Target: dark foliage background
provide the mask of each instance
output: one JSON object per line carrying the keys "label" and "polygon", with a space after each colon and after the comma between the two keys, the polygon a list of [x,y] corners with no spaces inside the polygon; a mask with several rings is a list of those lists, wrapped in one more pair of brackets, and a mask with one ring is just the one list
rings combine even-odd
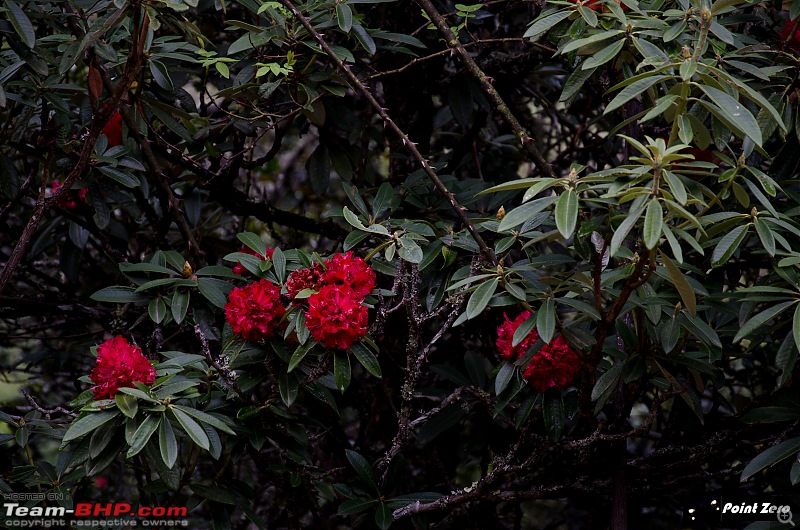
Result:
{"label": "dark foliage background", "polygon": [[[94,500],[189,506],[192,528],[709,528],[715,523],[691,522],[683,509],[722,495],[776,492],[794,497],[800,474],[800,408],[794,378],[800,332],[797,94],[800,3],[685,0],[558,2],[495,0],[473,4],[356,0],[301,3],[248,0],[83,1],[6,0],[0,21],[0,262],[1,490],[65,493],[66,503]],[[370,303],[370,339],[337,356],[303,339],[303,326],[293,319],[286,337],[255,345],[235,340],[221,310],[229,290],[260,276],[279,281],[317,257],[351,249],[368,259],[379,279]],[[570,388],[537,393],[525,383],[519,366],[497,359],[497,325],[527,309],[541,335],[563,335],[581,358],[581,372]],[[171,384],[97,405],[87,391],[94,346],[120,333],[139,345]],[[178,462],[168,467],[169,443],[133,436],[148,415],[174,428]],[[282,248],[283,262],[233,255],[244,246]],[[117,120],[123,137],[116,146],[108,124]],[[176,405],[194,413],[188,424],[177,419]],[[240,278],[229,271],[238,260],[250,271]]]}

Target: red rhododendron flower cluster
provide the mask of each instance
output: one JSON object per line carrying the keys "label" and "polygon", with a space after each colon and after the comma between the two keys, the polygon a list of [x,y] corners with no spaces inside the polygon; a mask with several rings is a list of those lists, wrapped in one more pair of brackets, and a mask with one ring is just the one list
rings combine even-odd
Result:
{"label": "red rhododendron flower cluster", "polygon": [[[337,253],[322,264],[318,263],[309,268],[303,268],[292,271],[286,281],[286,295],[284,299],[296,306],[307,303],[305,323],[314,340],[329,348],[347,349],[355,342],[366,335],[368,323],[368,309],[363,304],[364,298],[375,288],[376,274],[363,259],[348,252],[344,254]],[[225,307],[227,319],[236,333],[247,339],[256,341],[272,337],[287,309],[281,304],[280,289],[266,279],[246,287],[233,290]],[[295,300],[298,294],[306,288],[315,292],[305,299]],[[268,249],[268,257],[272,257],[272,250]]]}
{"label": "red rhododendron flower cluster", "polygon": [[229,301],[224,307],[227,319],[234,332],[251,341],[257,341],[272,338],[286,310],[281,303],[280,294],[280,288],[268,280],[261,280],[242,288],[234,288],[229,295]]}
{"label": "red rhododendron flower cluster", "polygon": [[[274,253],[274,249],[270,248],[266,248],[265,255],[261,255],[257,252],[253,250],[248,247],[245,247],[238,251],[240,252],[258,257],[262,260],[271,259]],[[232,271],[234,274],[241,275],[246,272],[246,268],[240,263],[238,263],[233,267]]]}
{"label": "red rhododendron flower cluster", "polygon": [[109,119],[101,131],[101,133],[107,137],[108,147],[113,147],[122,145],[122,116],[119,111],[116,111]]}
{"label": "red rhododendron flower cluster", "polygon": [[305,289],[318,290],[324,269],[321,264],[316,264],[310,268],[296,269],[289,274],[286,282],[287,294],[290,299],[294,300],[298,293]]}
{"label": "red rhododendron flower cluster", "polygon": [[92,389],[96,399],[113,398],[121,387],[133,387],[134,381],[149,385],[155,381],[156,373],[154,368],[143,354],[140,348],[132,345],[123,336],[117,336],[101,344],[97,349],[98,354],[95,366],[91,373],[90,378],[95,385]]}
{"label": "red rhododendron flower cluster", "polygon": [[[88,188],[82,188],[78,190],[69,190],[66,194],[61,196],[57,202],[57,205],[67,209],[73,209],[78,207],[78,201],[85,203],[86,201],[86,196],[88,192]],[[55,180],[51,182],[51,191],[54,195],[62,186],[61,181]]]}
{"label": "red rhododendron flower cluster", "polygon": [[368,323],[368,310],[362,303],[363,298],[359,296],[357,292],[347,285],[330,284],[322,287],[319,292],[311,296],[308,301],[309,308],[306,314],[306,325],[310,331],[313,338],[328,348],[347,349],[355,342],[366,335]]}
{"label": "red rhododendron flower cluster", "polygon": [[[552,387],[561,388],[571,383],[580,368],[580,361],[575,353],[561,336],[557,336],[548,344],[544,344],[540,350],[535,354],[523,372],[524,376],[536,391],[543,392]],[[498,327],[497,350],[502,358],[509,361],[514,361],[523,356],[540,338],[535,328],[516,346],[511,346],[514,333],[521,324],[532,315],[529,311],[525,311],[512,321],[504,314],[505,321]]]}

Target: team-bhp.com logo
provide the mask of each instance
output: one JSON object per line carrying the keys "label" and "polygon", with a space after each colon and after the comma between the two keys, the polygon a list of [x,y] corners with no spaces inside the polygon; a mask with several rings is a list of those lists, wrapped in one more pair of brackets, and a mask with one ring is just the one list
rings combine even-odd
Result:
{"label": "team-bhp.com logo", "polygon": [[184,506],[141,506],[135,507],[128,503],[76,503],[74,508],[70,509],[62,506],[24,506],[17,502],[5,502],[3,507],[4,523],[7,527],[29,528],[34,527],[138,527],[165,527],[188,526],[187,515],[188,509]]}

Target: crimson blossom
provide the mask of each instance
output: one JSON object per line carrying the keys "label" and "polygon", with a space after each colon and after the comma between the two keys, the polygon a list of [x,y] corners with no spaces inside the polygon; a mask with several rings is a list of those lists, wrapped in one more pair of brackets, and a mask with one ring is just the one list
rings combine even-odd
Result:
{"label": "crimson blossom", "polygon": [[326,271],[322,274],[321,281],[323,285],[344,285],[349,287],[362,299],[368,295],[375,288],[376,280],[376,275],[374,271],[366,262],[363,258],[353,255],[352,250],[344,254],[338,253],[325,261],[325,265]]}
{"label": "crimson blossom", "polygon": [[122,336],[117,336],[98,346],[96,363],[89,377],[95,385],[92,389],[96,400],[108,398],[113,398],[121,387],[133,387],[136,381],[148,385],[154,383],[156,376],[156,371],[139,347],[132,345]]}
{"label": "crimson blossom", "polygon": [[368,308],[362,305],[360,296],[351,288],[345,285],[324,285],[319,292],[309,297],[308,302],[309,308],[306,314],[306,324],[314,340],[329,348],[347,349],[358,340],[366,335],[368,323]]}
{"label": "crimson blossom", "polygon": [[271,338],[277,329],[286,310],[281,303],[280,294],[280,288],[268,280],[261,280],[242,288],[234,288],[229,295],[229,301],[224,307],[227,320],[234,332],[251,341],[258,341]]}
{"label": "crimson blossom", "polygon": [[115,111],[111,116],[101,131],[107,138],[107,143],[108,147],[113,147],[121,145],[123,144],[122,135],[122,121],[123,119],[119,111]]}
{"label": "crimson blossom", "polygon": [[[562,388],[570,384],[580,368],[580,359],[560,335],[551,340],[549,344],[544,344],[540,350],[533,356],[524,370],[523,374],[533,388],[542,393],[551,387]],[[524,339],[516,346],[512,346],[513,335],[522,323],[531,316],[530,311],[524,311],[512,321],[504,314],[504,322],[498,327],[496,347],[501,358],[512,362],[523,356],[540,338],[536,328],[532,329]]]}

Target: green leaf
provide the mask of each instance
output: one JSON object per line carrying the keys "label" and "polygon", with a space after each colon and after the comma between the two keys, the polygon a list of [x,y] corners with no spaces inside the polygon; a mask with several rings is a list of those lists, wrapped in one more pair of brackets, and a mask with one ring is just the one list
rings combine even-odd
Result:
{"label": "green leaf", "polygon": [[337,21],[340,29],[346,33],[349,33],[353,25],[353,15],[350,6],[345,3],[336,3],[336,9]]}
{"label": "green leaf", "polygon": [[166,316],[167,308],[165,303],[161,297],[151,300],[148,306],[148,312],[151,319],[154,323],[159,324],[163,321],[164,317]]}
{"label": "green leaf", "polygon": [[227,297],[210,279],[204,278],[198,278],[198,288],[201,294],[213,304],[219,308],[223,308],[227,302]]}
{"label": "green leaf", "polygon": [[571,41],[561,50],[561,54],[565,54],[591,44],[612,38],[624,34],[622,30],[615,29],[594,34],[589,37]]}
{"label": "green leaf", "polygon": [[138,410],[138,401],[135,397],[119,392],[115,396],[115,401],[118,407],[126,417],[131,418],[135,417]]}
{"label": "green leaf", "polygon": [[662,233],[663,223],[663,211],[657,198],[652,198],[647,207],[643,229],[643,235],[645,246],[650,250],[657,247]]}
{"label": "green leaf", "polygon": [[189,305],[190,297],[189,292],[184,292],[177,289],[173,295],[171,311],[174,319],[177,324],[179,324],[185,319]]}
{"label": "green leaf", "polygon": [[210,442],[208,436],[205,431],[197,422],[184,412],[171,405],[170,409],[179,424],[193,442],[198,446],[208,451],[210,447]]}
{"label": "green leaf", "polygon": [[361,342],[357,342],[351,346],[350,350],[361,364],[369,373],[378,378],[382,378],[382,374],[379,361],[366,345]]}
{"label": "green leaf", "polygon": [[582,70],[596,68],[614,59],[623,49],[626,43],[626,39],[621,39],[595,53],[581,65]]}
{"label": "green leaf", "polygon": [[526,319],[515,331],[512,338],[512,346],[516,346],[522,342],[530,333],[536,326],[537,319],[537,315],[533,314]]}
{"label": "green leaf", "polygon": [[578,210],[578,196],[574,189],[569,189],[561,194],[555,206],[555,216],[556,226],[564,239],[569,239],[574,231],[577,222]]}
{"label": "green leaf", "polygon": [[549,389],[544,395],[544,400],[542,410],[544,418],[545,428],[551,440],[556,441],[561,437],[565,422],[565,415],[563,399],[559,389]]}
{"label": "green leaf", "polygon": [[572,10],[564,10],[536,19],[522,36],[525,38],[534,38],[542,34],[570,16]]}
{"label": "green leaf", "polygon": [[273,254],[272,258],[271,258],[274,266],[274,270],[279,282],[282,283],[284,282],[286,275],[286,258],[284,254],[281,249],[276,247]]}
{"label": "green leaf", "polygon": [[388,505],[384,503],[380,503],[377,508],[375,515],[375,522],[380,530],[387,530],[391,525],[393,521],[392,511]]}
{"label": "green leaf", "polygon": [[741,479],[742,482],[746,480],[765,468],[772,466],[790,457],[800,451],[800,437],[796,437],[785,441],[777,445],[770,448],[756,456],[751,462],[747,464],[742,472]]}
{"label": "green leaf", "polygon": [[548,298],[544,303],[537,313],[536,326],[538,332],[541,338],[544,342],[549,344],[555,334],[556,322],[555,302],[552,298]]}
{"label": "green leaf", "polygon": [[372,467],[364,457],[355,451],[349,450],[345,450],[346,456],[351,465],[360,477],[372,487],[377,489],[376,479]]}
{"label": "green leaf", "polygon": [[635,97],[636,97],[655,84],[663,80],[674,76],[660,75],[653,76],[638,80],[625,87],[607,106],[603,113],[606,114],[620,107]]}
{"label": "green leaf", "polygon": [[659,250],[659,253],[672,282],[679,294],[683,303],[692,315],[696,315],[696,293],[680,270],[669,257]]}
{"label": "green leaf", "polygon": [[232,435],[236,434],[227,424],[218,418],[212,415],[197,409],[191,407],[187,407],[179,405],[173,405],[173,410],[176,409],[184,413],[189,415],[202,422],[210,425],[228,434]]}
{"label": "green leaf", "polygon": [[733,342],[738,342],[763,325],[768,321],[775,317],[796,303],[795,301],[788,301],[774,306],[759,313],[751,318],[743,325],[741,327],[733,338]]}
{"label": "green leaf", "polygon": [[286,407],[290,407],[296,399],[298,393],[299,387],[298,381],[294,375],[284,371],[278,378],[279,390],[282,400]]}
{"label": "green leaf", "polygon": [[129,172],[108,166],[96,167],[100,172],[128,188],[135,188],[141,185],[141,183],[138,178]]}
{"label": "green leaf", "polygon": [[366,511],[374,506],[377,501],[374,499],[350,499],[343,502],[338,508],[337,515],[341,516],[354,515]]}
{"label": "green leaf", "polygon": [[619,248],[624,241],[628,234],[639,219],[645,207],[640,207],[634,210],[631,210],[626,218],[615,231],[612,238],[609,248],[609,255],[613,257],[619,249]]}
{"label": "green leaf", "polygon": [[151,414],[145,418],[133,435],[130,441],[130,448],[127,453],[126,457],[129,458],[139,453],[145,446],[161,423],[162,419],[162,414]]}
{"label": "green leaf", "polygon": [[776,251],[775,239],[769,226],[766,222],[757,217],[754,220],[755,228],[761,242],[767,252],[770,256],[774,256]]}
{"label": "green leaf", "polygon": [[110,411],[91,412],[75,421],[71,425],[64,436],[62,442],[67,442],[81,437],[87,434],[101,426],[115,417],[119,414],[119,410],[108,410]]}
{"label": "green leaf", "polygon": [[417,264],[421,262],[424,256],[423,250],[421,248],[414,240],[405,236],[399,237],[399,246],[397,249],[399,256],[404,260],[408,262]]}
{"label": "green leaf", "polygon": [[619,362],[613,366],[601,376],[597,380],[591,394],[591,400],[598,402],[595,410],[599,413],[599,410],[608,398],[619,381],[622,371],[624,367],[624,363]]}
{"label": "green leaf", "polygon": [[377,50],[377,46],[374,40],[370,34],[361,24],[355,23],[352,28],[352,33],[356,38],[364,49],[369,55],[374,55]]}
{"label": "green leaf", "polygon": [[291,357],[288,366],[287,371],[290,372],[300,364],[304,358],[308,353],[317,343],[311,339],[304,344],[300,345],[294,352]]}
{"label": "green leaf", "polygon": [[159,447],[162,459],[167,468],[172,469],[177,459],[178,453],[178,444],[171,424],[165,417],[159,428]]}
{"label": "green leaf", "polygon": [[792,329],[795,346],[800,352],[800,305],[796,308],[793,318],[793,327]]}
{"label": "green leaf", "polygon": [[92,294],[90,298],[93,300],[100,302],[121,303],[128,303],[142,301],[147,299],[146,297],[135,292],[135,289],[131,287],[119,286],[111,286],[99,290]]}
{"label": "green leaf", "polygon": [[495,381],[495,391],[496,395],[500,395],[505,389],[513,378],[516,368],[514,364],[504,361],[497,374]]}
{"label": "green leaf", "polygon": [[701,90],[721,109],[727,118],[752,139],[754,143],[760,147],[763,142],[761,131],[755,118],[745,107],[727,93],[716,88],[704,85],[700,85]]}
{"label": "green leaf", "polygon": [[501,232],[515,227],[527,221],[537,214],[542,211],[558,199],[558,196],[553,195],[541,198],[524,204],[508,212],[499,225],[497,230]]}
{"label": "green leaf", "polygon": [[266,245],[258,235],[254,233],[250,232],[245,232],[237,234],[237,238],[246,246],[255,252],[261,257],[266,256]]}
{"label": "green leaf", "polygon": [[596,27],[598,23],[598,18],[596,13],[591,9],[582,5],[578,5],[578,12],[588,25],[592,27]]}
{"label": "green leaf", "polygon": [[471,319],[481,314],[488,304],[491,298],[494,295],[500,279],[496,278],[481,283],[471,295],[467,303],[466,311],[467,319]]}
{"label": "green leaf", "polygon": [[33,49],[36,42],[36,35],[32,24],[30,20],[22,9],[17,3],[11,0],[6,0],[5,5],[9,15],[10,22],[17,34],[21,37],[22,41],[28,48]]}
{"label": "green leaf", "polygon": [[350,384],[351,376],[351,367],[349,357],[346,352],[336,352],[334,355],[334,379],[336,387],[340,390],[343,394]]}
{"label": "green leaf", "polygon": [[742,225],[733,229],[723,236],[716,246],[712,254],[711,264],[713,268],[725,264],[739,246],[747,234],[747,229],[749,225]]}

